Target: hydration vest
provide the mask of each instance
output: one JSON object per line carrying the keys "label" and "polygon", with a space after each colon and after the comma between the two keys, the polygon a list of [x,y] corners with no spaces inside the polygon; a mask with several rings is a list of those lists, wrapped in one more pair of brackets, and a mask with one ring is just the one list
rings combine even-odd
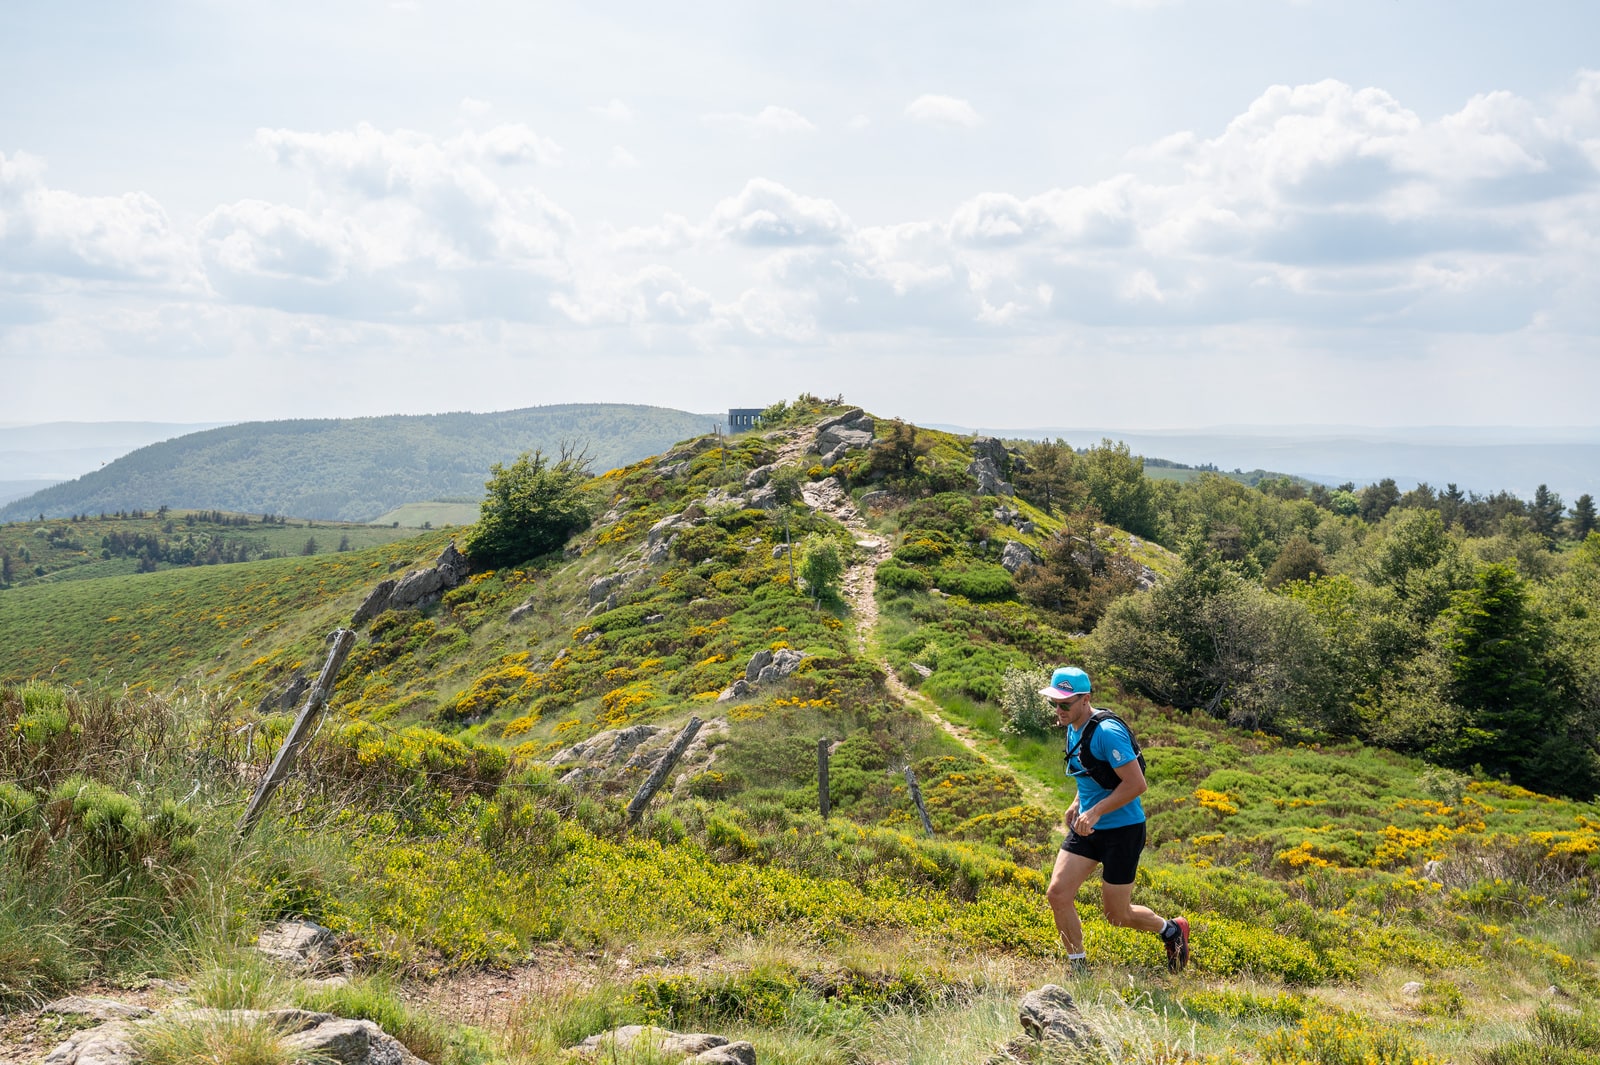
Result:
{"label": "hydration vest", "polygon": [[1064,758],[1067,774],[1073,775],[1070,765],[1071,760],[1076,754],[1085,775],[1107,790],[1114,790],[1121,780],[1113,766],[1093,753],[1091,743],[1094,733],[1102,722],[1110,720],[1122,725],[1128,735],[1141,770],[1145,770],[1146,762],[1142,750],[1131,728],[1116,714],[1110,710],[1096,709],[1084,725],[1077,744],[1065,748]]}

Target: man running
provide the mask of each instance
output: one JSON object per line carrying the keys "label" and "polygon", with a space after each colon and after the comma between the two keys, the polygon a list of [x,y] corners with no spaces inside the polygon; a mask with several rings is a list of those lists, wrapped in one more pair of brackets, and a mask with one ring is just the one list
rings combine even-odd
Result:
{"label": "man running", "polygon": [[1081,924],[1074,902],[1079,889],[1098,865],[1103,866],[1102,906],[1109,924],[1159,933],[1165,946],[1169,970],[1176,974],[1188,965],[1190,929],[1184,916],[1166,920],[1146,907],[1131,903],[1132,887],[1146,836],[1145,815],[1138,797],[1148,788],[1133,737],[1124,723],[1108,711],[1096,711],[1090,702],[1091,682],[1085,670],[1070,666],[1055,670],[1050,685],[1039,692],[1052,703],[1058,724],[1067,730],[1067,772],[1076,779],[1077,793],[1065,816],[1069,832],[1058,853],[1046,895],[1073,972],[1088,971]]}

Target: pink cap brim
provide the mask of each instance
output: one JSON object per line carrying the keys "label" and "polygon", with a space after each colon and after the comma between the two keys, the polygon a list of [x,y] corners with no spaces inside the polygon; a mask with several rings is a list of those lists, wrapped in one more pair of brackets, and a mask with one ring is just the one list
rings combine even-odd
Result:
{"label": "pink cap brim", "polygon": [[1051,686],[1039,690],[1039,694],[1048,698],[1061,699],[1069,699],[1081,693],[1069,690],[1064,690]]}

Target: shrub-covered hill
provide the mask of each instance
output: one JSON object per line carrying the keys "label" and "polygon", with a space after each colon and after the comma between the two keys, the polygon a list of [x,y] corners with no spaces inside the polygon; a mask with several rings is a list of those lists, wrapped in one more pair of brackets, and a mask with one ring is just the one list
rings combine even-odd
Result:
{"label": "shrub-covered hill", "polygon": [[[1197,933],[1194,968],[1170,978],[1153,938],[1105,924],[1092,886],[1080,900],[1095,970],[1085,978],[1065,971],[1041,894],[1067,792],[1056,741],[1040,734],[1009,672],[1102,653],[1083,637],[1160,573],[1180,584],[1189,565],[1127,527],[1169,515],[1138,498],[1137,466],[1109,447],[1054,487],[1036,478],[1049,456],[996,454],[990,444],[878,421],[874,439],[818,440],[817,421],[841,411],[808,401],[773,412],[768,429],[727,441],[702,438],[591,481],[596,519],[557,554],[476,573],[424,608],[382,613],[364,630],[299,772],[247,846],[230,842],[240,803],[289,721],[261,699],[321,664],[324,634],[345,621],[379,578],[431,561],[450,539],[444,532],[354,552],[13,589],[0,598],[8,686],[0,696],[0,842],[9,849],[0,936],[7,1002],[54,993],[95,973],[181,974],[219,1002],[311,1002],[305,989],[261,977],[229,950],[267,919],[301,913],[338,930],[369,973],[440,974],[580,948],[608,959],[599,972],[545,983],[491,1032],[410,1014],[370,975],[360,991],[448,1062],[549,1061],[584,1036],[627,1022],[716,1029],[755,1041],[765,1062],[986,1060],[1015,1030],[1010,1007],[1020,986],[1068,981],[1125,1061],[1346,1062],[1546,1061],[1556,1044],[1593,1049],[1600,810],[1352,743],[1239,728],[1203,708],[1172,710],[1105,684],[1096,701],[1124,713],[1148,747],[1152,842],[1135,894],[1160,912],[1188,914]],[[716,721],[714,759],[662,794],[635,829],[620,814],[639,775],[572,773],[575,742],[641,724],[673,730],[692,714]],[[182,687],[173,695],[81,696],[37,681],[68,679]],[[795,672],[738,690],[755,654],[801,653]],[[832,740],[830,818],[818,814],[817,741]],[[926,798],[935,836],[924,840],[900,770],[910,765]],[[982,457],[1013,480],[1023,497],[984,495]],[[819,583],[795,589],[785,544]],[[829,551],[849,563],[837,586],[824,581]],[[1209,488],[1237,518],[1252,502]],[[18,625],[56,627],[17,642]]]}
{"label": "shrub-covered hill", "polygon": [[321,520],[368,521],[408,503],[466,496],[480,498],[486,471],[493,462],[509,461],[525,450],[557,451],[563,442],[583,447],[599,470],[626,464],[707,429],[716,418],[671,409],[619,404],[564,404],[497,412],[244,423],[195,433],[140,448],[83,477],[41,491],[0,508],[0,522],[168,507],[293,515]]}

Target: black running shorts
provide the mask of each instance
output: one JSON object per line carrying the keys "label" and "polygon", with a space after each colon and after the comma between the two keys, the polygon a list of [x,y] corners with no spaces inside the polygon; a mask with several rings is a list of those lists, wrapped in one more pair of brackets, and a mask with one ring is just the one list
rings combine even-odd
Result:
{"label": "black running shorts", "polygon": [[1146,823],[1142,821],[1134,824],[1111,828],[1099,828],[1084,837],[1072,831],[1062,844],[1060,849],[1102,863],[1103,883],[1115,885],[1133,884],[1140,856],[1146,842]]}

